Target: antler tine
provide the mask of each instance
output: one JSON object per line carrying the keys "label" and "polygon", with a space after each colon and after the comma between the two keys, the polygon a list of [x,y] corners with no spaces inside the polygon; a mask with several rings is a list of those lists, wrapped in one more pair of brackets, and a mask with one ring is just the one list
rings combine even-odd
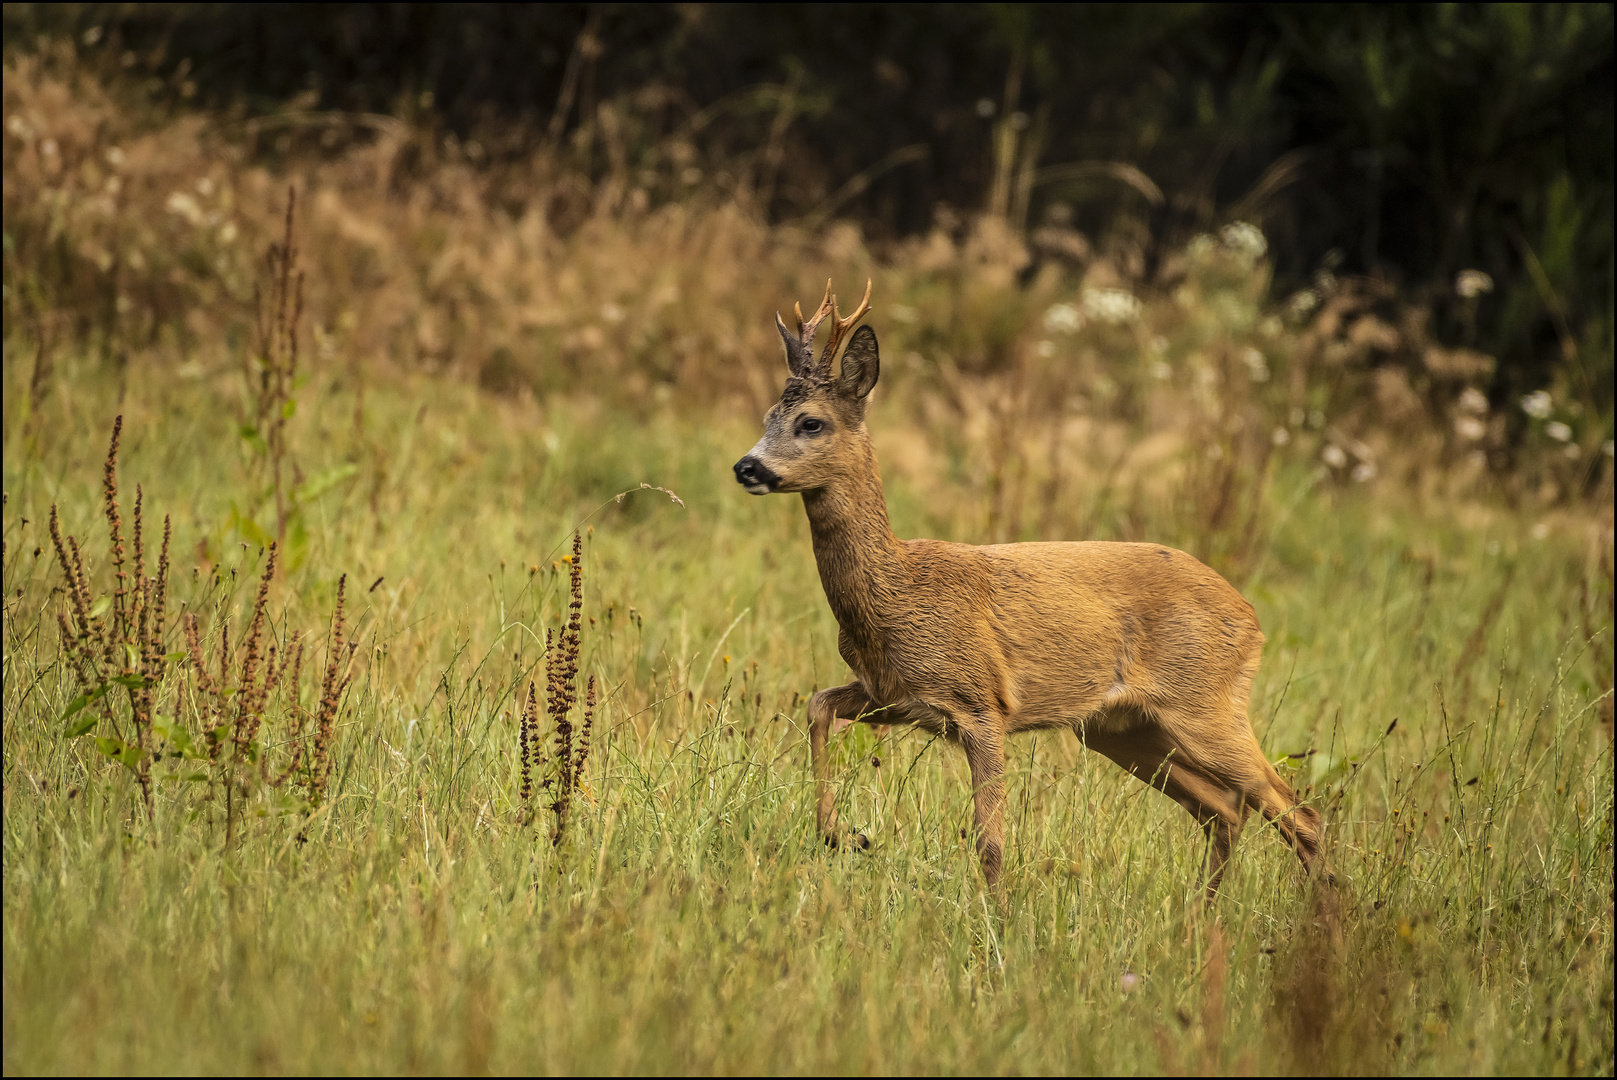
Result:
{"label": "antler tine", "polygon": [[818,326],[825,316],[833,312],[835,305],[831,290],[832,280],[828,278],[825,294],[820,305],[813,317],[805,322],[803,318],[800,302],[795,307],[799,337],[803,343],[811,347]]}
{"label": "antler tine", "polygon": [[869,302],[872,289],[872,281],[867,278],[867,285],[862,301],[856,310],[846,318],[842,317],[837,309],[835,297],[830,298],[834,321],[830,337],[820,360],[821,366],[828,370],[837,348],[843,338],[870,310]]}

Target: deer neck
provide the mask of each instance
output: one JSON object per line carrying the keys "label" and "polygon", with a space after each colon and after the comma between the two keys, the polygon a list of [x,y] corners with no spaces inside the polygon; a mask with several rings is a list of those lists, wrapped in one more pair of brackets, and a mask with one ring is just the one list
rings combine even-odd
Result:
{"label": "deer neck", "polygon": [[882,626],[881,597],[892,597],[902,576],[901,547],[890,527],[884,493],[873,449],[865,442],[857,466],[824,487],[803,493],[818,569],[829,604],[842,630],[860,647],[879,644]]}

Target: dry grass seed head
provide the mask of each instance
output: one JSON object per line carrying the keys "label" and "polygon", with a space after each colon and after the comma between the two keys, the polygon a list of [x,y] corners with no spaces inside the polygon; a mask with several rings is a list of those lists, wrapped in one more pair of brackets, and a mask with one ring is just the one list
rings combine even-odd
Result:
{"label": "dry grass seed head", "polygon": [[532,792],[532,780],[531,771],[535,761],[537,746],[537,695],[535,683],[530,679],[525,701],[519,715],[520,799],[525,809],[529,803]]}
{"label": "dry grass seed head", "polygon": [[[269,587],[275,572],[277,553],[276,543],[272,542],[268,548],[264,569],[262,573],[244,646],[240,679],[238,685],[235,726],[235,751],[237,761],[245,760],[257,731],[268,690],[268,678],[260,685],[258,673]],[[273,656],[269,666],[273,672]]]}
{"label": "dry grass seed head", "polygon": [[89,679],[94,656],[99,650],[92,638],[91,602],[79,552],[76,543],[71,544],[71,537],[65,542],[61,531],[58,509],[53,502],[49,517],[49,529],[58,562],[63,572],[76,632],[70,631],[66,615],[59,615],[65,650],[73,658],[82,678]]}
{"label": "dry grass seed head", "polygon": [[105,636],[103,643],[103,660],[109,668],[116,666],[115,650],[122,637],[125,609],[127,575],[124,569],[125,551],[122,533],[122,522],[117,495],[117,457],[123,417],[120,413],[115,419],[103,468],[103,484],[104,506],[110,533],[110,547],[116,582],[112,607],[113,633]]}

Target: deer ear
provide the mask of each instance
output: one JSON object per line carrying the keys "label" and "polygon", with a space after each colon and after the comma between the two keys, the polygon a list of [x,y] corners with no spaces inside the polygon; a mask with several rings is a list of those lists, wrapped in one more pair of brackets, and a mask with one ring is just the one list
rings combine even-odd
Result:
{"label": "deer ear", "polygon": [[787,366],[791,375],[795,377],[803,377],[809,369],[812,359],[812,347],[803,343],[787,328],[777,311],[776,318],[777,329],[784,343]]}
{"label": "deer ear", "polygon": [[876,334],[870,326],[862,326],[854,333],[842,356],[841,373],[838,383],[839,392],[843,395],[856,400],[865,398],[876,385],[879,375],[879,355]]}

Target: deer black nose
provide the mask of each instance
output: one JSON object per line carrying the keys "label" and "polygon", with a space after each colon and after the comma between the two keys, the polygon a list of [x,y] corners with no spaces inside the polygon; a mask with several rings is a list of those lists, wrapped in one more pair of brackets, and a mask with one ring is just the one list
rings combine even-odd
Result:
{"label": "deer black nose", "polygon": [[741,459],[733,466],[737,481],[751,493],[762,494],[773,490],[780,478],[753,456],[749,455]]}

